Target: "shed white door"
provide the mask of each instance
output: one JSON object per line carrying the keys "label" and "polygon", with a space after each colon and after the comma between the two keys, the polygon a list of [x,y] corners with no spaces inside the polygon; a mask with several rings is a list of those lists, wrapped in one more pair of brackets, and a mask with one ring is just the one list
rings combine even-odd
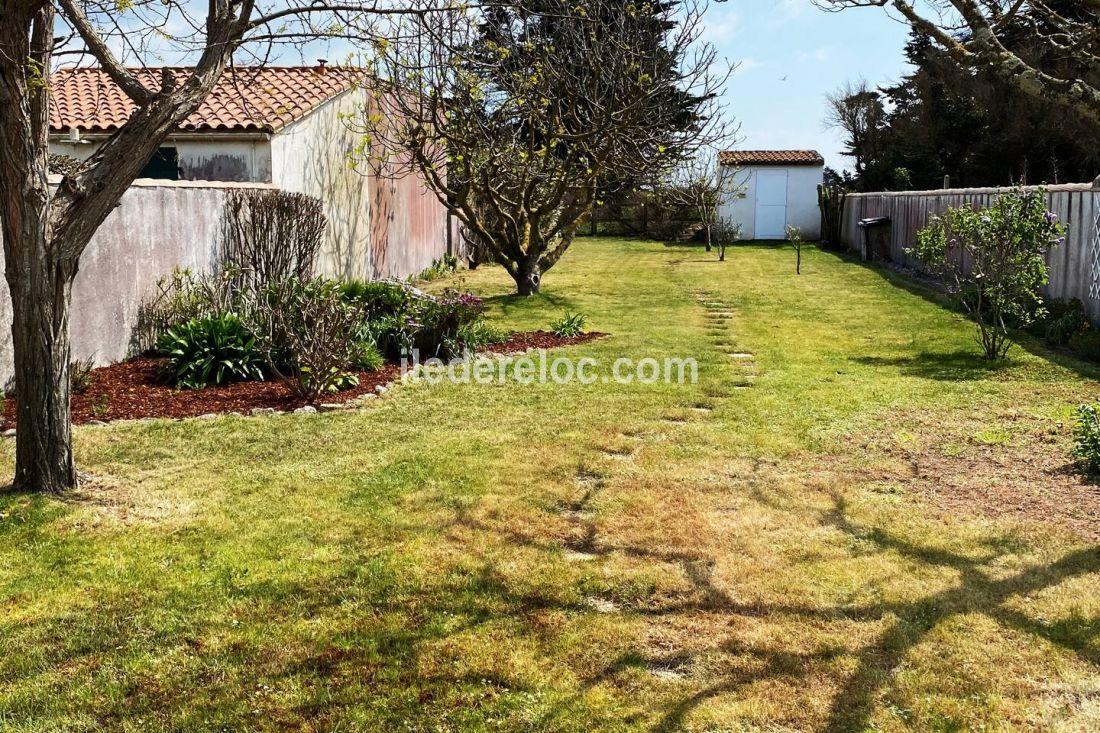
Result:
{"label": "shed white door", "polygon": [[755,239],[781,239],[785,238],[787,196],[787,170],[761,170],[757,172],[756,183]]}

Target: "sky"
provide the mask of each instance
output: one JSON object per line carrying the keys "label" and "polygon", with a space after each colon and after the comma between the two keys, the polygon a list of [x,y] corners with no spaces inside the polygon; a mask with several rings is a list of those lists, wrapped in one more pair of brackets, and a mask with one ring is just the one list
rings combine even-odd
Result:
{"label": "sky", "polygon": [[726,112],[740,124],[741,149],[816,149],[825,157],[826,164],[836,169],[851,168],[851,160],[842,155],[841,133],[825,128],[825,96],[850,81],[865,79],[874,86],[895,81],[909,69],[902,55],[909,27],[889,16],[883,8],[855,8],[834,14],[820,10],[808,0],[734,0],[711,4],[705,17],[704,39],[715,46],[720,55],[739,66],[725,86]]}

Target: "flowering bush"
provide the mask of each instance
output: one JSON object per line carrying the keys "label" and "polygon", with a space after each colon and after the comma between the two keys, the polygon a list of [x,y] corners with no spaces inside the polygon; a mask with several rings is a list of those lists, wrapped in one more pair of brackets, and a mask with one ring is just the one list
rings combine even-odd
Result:
{"label": "flowering bush", "polygon": [[1043,192],[1017,190],[998,197],[989,209],[977,210],[970,206],[949,209],[942,217],[936,215],[917,235],[917,244],[909,252],[941,278],[949,294],[978,323],[978,341],[988,359],[1004,358],[1010,346],[1008,335],[1010,325],[1025,326],[1042,315],[1040,289],[1049,281],[1045,257],[1048,250],[1064,241],[1065,230],[1055,214],[1047,210]]}

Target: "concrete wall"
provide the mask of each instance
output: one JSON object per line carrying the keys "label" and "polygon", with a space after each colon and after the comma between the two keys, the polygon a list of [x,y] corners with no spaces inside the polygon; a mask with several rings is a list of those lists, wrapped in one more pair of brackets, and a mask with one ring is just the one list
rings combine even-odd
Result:
{"label": "concrete wall", "polygon": [[[180,176],[182,180],[199,181],[256,182],[267,183],[272,182],[271,157],[271,144],[267,135],[244,135],[220,136],[216,134],[205,134],[171,137],[161,147],[174,147],[178,149],[180,164]],[[63,139],[50,140],[50,153],[64,154],[83,161],[93,153],[103,138],[97,137],[75,144]]]}
{"label": "concrete wall", "polygon": [[[1050,210],[1056,213],[1067,228],[1066,243],[1048,253],[1047,260],[1050,271],[1050,282],[1046,290],[1049,296],[1059,298],[1080,298],[1092,319],[1100,321],[1100,244],[1097,240],[1097,227],[1100,214],[1100,190],[1092,184],[1064,184],[1044,187]],[[906,250],[914,244],[917,231],[928,223],[929,218],[950,208],[970,204],[982,208],[989,206],[997,196],[1013,189],[997,188],[978,188],[915,192],[850,194],[846,200],[842,228],[842,239],[847,246],[859,252],[862,244],[862,233],[858,225],[860,219],[885,216],[891,219],[890,244],[890,260],[921,270],[922,263],[908,255]]]}
{"label": "concrete wall", "polygon": [[[155,292],[155,282],[178,266],[202,272],[214,266],[227,188],[274,188],[263,184],[171,182],[146,180],[135,182],[92,239],[81,260],[80,267],[74,283],[71,322],[74,358],[94,358],[98,366],[122,360],[138,351],[139,311]],[[0,279],[0,384],[12,376],[11,305],[6,282]]]}
{"label": "concrete wall", "polygon": [[757,239],[756,226],[756,176],[759,171],[785,170],[787,174],[787,196],[786,225],[800,228],[804,240],[813,241],[819,239],[821,234],[821,223],[817,187],[823,183],[823,166],[747,166],[738,170],[734,177],[740,192],[728,198],[720,208],[720,216],[729,218],[742,224],[742,237],[747,240]]}

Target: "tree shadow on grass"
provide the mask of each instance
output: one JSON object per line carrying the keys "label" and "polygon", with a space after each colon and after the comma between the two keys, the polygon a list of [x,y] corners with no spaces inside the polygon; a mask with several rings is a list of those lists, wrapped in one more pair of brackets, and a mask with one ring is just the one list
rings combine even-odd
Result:
{"label": "tree shadow on grass", "polygon": [[[894,287],[903,290],[945,310],[965,316],[967,314],[952,303],[933,280],[912,276],[878,262],[864,262],[855,253],[820,250],[824,253],[829,254],[844,262],[869,270]],[[1082,377],[1095,380],[1100,379],[1100,364],[1095,364],[1082,360],[1068,351],[1050,347],[1041,340],[1024,331],[1018,331],[1011,334],[1013,346],[1057,365]],[[974,352],[974,357],[981,360],[981,354]]]}
{"label": "tree shadow on grass", "polygon": [[505,314],[510,314],[520,310],[529,309],[532,304],[547,304],[556,308],[570,308],[573,301],[569,298],[550,292],[541,292],[536,296],[525,296],[513,293],[490,296],[483,299],[486,304],[495,306]]}
{"label": "tree shadow on grass", "polygon": [[[717,559],[697,550],[663,550],[646,545],[617,544],[600,537],[593,527],[588,534],[588,549],[601,557],[617,553],[667,566],[679,566],[690,587],[686,594],[659,604],[622,608],[617,612],[636,617],[658,619],[696,611],[734,618],[763,618],[779,624],[886,624],[871,642],[807,650],[785,649],[782,641],[763,646],[732,639],[700,651],[673,650],[654,655],[635,651],[620,654],[601,671],[584,682],[573,698],[574,702],[599,684],[616,684],[616,676],[628,670],[688,670],[701,654],[718,652],[736,656],[743,662],[704,686],[696,685],[664,707],[649,729],[657,733],[680,730],[690,714],[711,699],[732,695],[761,682],[778,680],[795,685],[826,675],[842,676],[819,731],[835,732],[864,730],[869,726],[882,692],[889,689],[911,650],[926,640],[935,629],[954,618],[981,615],[1002,627],[1042,639],[1100,670],[1100,618],[1073,616],[1052,622],[1032,617],[1012,606],[1013,598],[1037,594],[1066,580],[1100,571],[1100,546],[1074,550],[1047,564],[1034,564],[1007,576],[995,569],[1019,548],[996,538],[980,545],[975,557],[937,547],[913,542],[881,528],[852,520],[845,497],[830,491],[825,510],[809,509],[814,522],[870,547],[864,553],[886,555],[927,570],[952,569],[959,579],[953,585],[914,599],[863,604],[815,605],[740,602],[713,580]],[[545,550],[553,544],[539,537],[487,525],[465,516],[460,522],[468,529],[497,534],[518,545]],[[793,511],[760,490],[752,492],[753,499],[777,511]],[[837,672],[835,661],[854,658],[854,671]]]}
{"label": "tree shadow on grass", "polygon": [[[97,718],[109,728],[155,710],[180,723],[211,712],[240,724],[259,721],[254,702],[234,699],[259,684],[324,687],[324,696],[262,711],[268,722],[288,729],[305,724],[331,729],[368,689],[396,725],[404,715],[414,727],[457,705],[526,690],[523,676],[438,663],[439,645],[458,651],[468,637],[496,638],[503,628],[535,640],[550,633],[538,618],[547,610],[583,634],[580,618],[598,612],[569,594],[519,583],[498,568],[501,555],[488,549],[498,543],[549,556],[561,549],[553,538],[508,522],[507,516],[483,520],[460,508],[443,524],[443,535],[466,559],[428,588],[407,580],[396,555],[364,555],[328,576],[255,577],[234,567],[232,559],[218,560],[201,577],[200,607],[186,609],[187,623],[158,633],[155,643],[162,655],[178,654],[183,661],[155,683],[130,677],[134,695],[121,702],[96,704]],[[701,650],[619,651],[542,716],[546,727],[602,684],[616,686],[622,673],[661,669],[684,675],[682,680],[661,687],[662,703],[644,711],[655,733],[678,731],[697,708],[716,698],[747,694],[755,684],[774,682],[797,688],[828,676],[838,683],[818,731],[861,731],[869,725],[882,693],[890,688],[911,651],[951,618],[977,615],[1070,652],[1084,663],[1100,668],[1100,619],[1071,615],[1050,622],[1018,610],[1010,601],[1100,570],[1100,550],[1090,546],[1006,575],[1003,561],[1019,548],[996,540],[981,544],[971,556],[916,542],[854,519],[842,494],[826,492],[824,505],[793,508],[763,482],[748,498],[777,512],[806,514],[812,523],[859,542],[864,554],[884,555],[915,570],[953,570],[952,585],[909,600],[848,604],[811,604],[740,601],[714,577],[721,558],[699,548],[663,549],[648,543],[623,543],[601,535],[599,523],[583,518],[585,548],[599,557],[617,553],[664,568],[679,567],[687,586],[673,597],[623,606],[615,614],[672,625],[677,614],[701,613],[716,626],[714,643]],[[164,587],[95,594],[34,630],[27,619],[7,637],[30,648],[58,630],[83,629],[71,640],[50,644],[41,665],[78,667],[149,651],[124,652],[169,610],[179,608],[188,589],[166,581]],[[854,623],[883,625],[869,643],[848,640],[807,649],[791,648],[799,626],[833,628],[841,634]],[[726,632],[748,618],[765,619],[791,632],[765,642],[748,642]],[[703,654],[734,656],[736,663],[698,684],[689,674]],[[262,638],[265,624],[288,630],[277,648]],[[236,637],[233,623],[242,617],[255,628],[252,634]],[[179,689],[203,690],[182,708]],[[308,634],[291,631],[308,620]]]}
{"label": "tree shadow on grass", "polygon": [[1050,625],[1031,618],[1007,605],[1013,597],[1037,593],[1071,578],[1100,571],[1100,548],[1090,547],[1074,551],[1049,564],[1036,565],[999,580],[982,568],[1006,555],[1005,550],[995,550],[985,557],[975,559],[941,549],[917,545],[877,528],[863,527],[850,521],[845,500],[835,493],[832,498],[833,507],[821,520],[848,535],[872,542],[880,551],[894,553],[929,567],[951,568],[959,574],[958,585],[916,600],[880,604],[875,610],[897,617],[876,642],[864,648],[858,655],[858,665],[834,699],[826,731],[862,730],[870,721],[876,694],[887,685],[909,650],[921,643],[936,627],[955,616],[981,614],[1002,626],[1039,637],[1074,654],[1085,663],[1100,667],[1100,654],[1092,643],[1100,631],[1100,619],[1084,619]]}
{"label": "tree shadow on grass", "polygon": [[890,357],[868,356],[853,357],[853,361],[867,366],[896,368],[905,375],[941,381],[968,381],[986,379],[1011,366],[1011,362],[992,362],[973,351],[961,350],[946,352],[924,352],[911,356],[900,356]]}

